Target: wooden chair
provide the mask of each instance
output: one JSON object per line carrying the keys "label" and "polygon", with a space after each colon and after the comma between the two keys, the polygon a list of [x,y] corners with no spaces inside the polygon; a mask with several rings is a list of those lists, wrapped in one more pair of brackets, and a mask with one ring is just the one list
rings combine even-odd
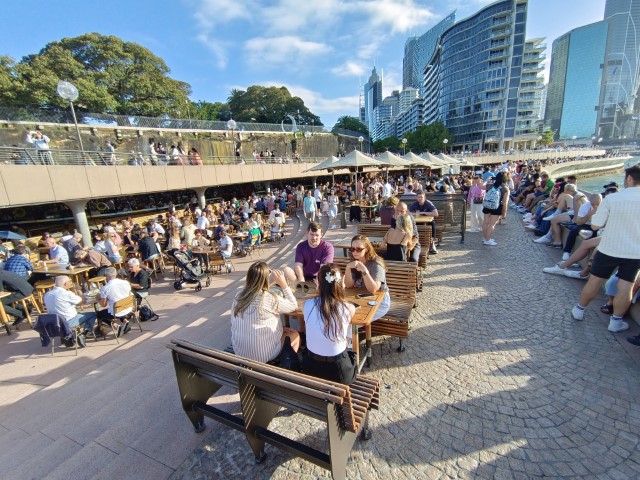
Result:
{"label": "wooden chair", "polygon": [[[130,295],[122,300],[116,301],[113,308],[115,319],[122,320],[124,319],[129,321],[134,320],[141,332],[143,331],[137,315],[137,304],[134,295]],[[128,313],[122,315],[122,312],[131,309]]]}
{"label": "wooden chair", "polygon": [[94,276],[96,277],[89,278],[87,281],[90,287],[92,283],[96,285],[97,285],[98,288],[103,286],[106,285],[106,277],[104,276]]}
{"label": "wooden chair", "polygon": [[37,311],[38,315],[42,314],[42,310],[38,304],[33,294],[28,296],[13,303],[15,304],[20,304],[23,308],[25,315],[25,317],[31,326],[33,327],[34,324],[31,317],[30,313],[30,309],[27,305],[27,302],[29,302],[33,308]]}
{"label": "wooden chair", "polygon": [[44,280],[40,280],[36,282],[34,286],[40,307],[41,310],[44,310],[44,302],[43,298],[45,293],[50,290],[56,285],[53,279],[46,279]]}

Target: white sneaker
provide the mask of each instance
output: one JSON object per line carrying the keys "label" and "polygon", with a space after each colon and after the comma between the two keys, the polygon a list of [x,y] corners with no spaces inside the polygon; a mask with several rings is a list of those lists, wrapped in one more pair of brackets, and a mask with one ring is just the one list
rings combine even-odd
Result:
{"label": "white sneaker", "polygon": [[574,306],[571,312],[572,316],[575,320],[580,321],[584,320],[584,309],[580,309],[576,306]]}
{"label": "white sneaker", "polygon": [[529,212],[524,215],[523,220],[526,220],[524,221],[531,219],[531,217],[534,215],[530,212]]}
{"label": "white sneaker", "polygon": [[571,278],[583,280],[587,280],[589,276],[584,277],[580,275],[580,271],[574,270],[565,270],[564,273],[565,276]]}
{"label": "white sneaker", "polygon": [[571,254],[568,252],[564,252],[562,258],[563,262],[564,261],[568,260]]}
{"label": "white sneaker", "polygon": [[608,328],[609,331],[615,333],[624,331],[628,329],[630,325],[626,322],[622,320],[614,320],[610,317],[610,322]]}
{"label": "white sneaker", "polygon": [[564,275],[565,269],[560,268],[560,266],[556,265],[552,266],[554,267],[549,267],[543,268],[543,272],[546,273]]}
{"label": "white sneaker", "polygon": [[492,239],[488,240],[484,240],[483,243],[484,245],[491,246],[495,246],[498,244]]}
{"label": "white sneaker", "polygon": [[481,229],[479,228],[471,228],[467,230],[468,232],[473,233],[477,233],[481,231]]}
{"label": "white sneaker", "polygon": [[538,229],[538,225],[534,223],[530,223],[530,224],[525,226],[525,228],[529,229],[534,230]]}
{"label": "white sneaker", "polygon": [[550,221],[553,217],[556,214],[551,214],[553,215],[550,215],[546,217],[543,218],[543,221]]}
{"label": "white sneaker", "polygon": [[534,243],[541,244],[549,244],[551,243],[551,239],[549,239],[544,236],[534,240]]}

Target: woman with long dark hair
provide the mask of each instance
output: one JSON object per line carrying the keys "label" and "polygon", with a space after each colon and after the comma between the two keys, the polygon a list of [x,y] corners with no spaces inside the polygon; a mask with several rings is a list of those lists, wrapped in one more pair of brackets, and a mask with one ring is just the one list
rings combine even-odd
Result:
{"label": "woman with long dark hair", "polygon": [[345,300],[342,274],[339,268],[331,264],[324,264],[320,268],[317,279],[317,286],[318,296],[306,301],[303,308],[306,332],[306,349],[303,356],[303,372],[310,375],[350,385],[355,380],[356,372],[356,363],[348,348],[351,337],[351,330],[350,323],[355,311],[354,305]]}
{"label": "woman with long dark hair", "polygon": [[285,349],[297,352],[300,341],[299,333],[292,329],[283,327],[279,314],[294,312],[297,308],[297,302],[281,270],[270,271],[275,283],[282,290],[283,298],[273,292],[269,281],[270,273],[269,268],[265,262],[256,262],[250,266],[247,274],[245,286],[235,299],[231,308],[231,322],[232,344],[236,354],[256,361],[265,362],[273,360],[281,354]]}
{"label": "woman with long dark hair", "polygon": [[482,229],[483,241],[483,245],[492,246],[498,245],[493,238],[494,229],[500,219],[506,219],[506,215],[509,197],[509,189],[506,185],[510,177],[508,172],[499,172],[495,177],[492,185],[488,189],[484,199],[483,210],[484,217]]}
{"label": "woman with long dark hair", "polygon": [[388,288],[386,282],[386,267],[383,259],[377,255],[373,246],[368,238],[364,235],[357,235],[352,238],[350,251],[352,260],[346,267],[344,285],[348,288],[366,288],[369,293],[375,293],[379,291],[384,291],[385,295],[381,303],[372,320],[373,321],[380,319],[389,311],[390,305],[390,297]]}

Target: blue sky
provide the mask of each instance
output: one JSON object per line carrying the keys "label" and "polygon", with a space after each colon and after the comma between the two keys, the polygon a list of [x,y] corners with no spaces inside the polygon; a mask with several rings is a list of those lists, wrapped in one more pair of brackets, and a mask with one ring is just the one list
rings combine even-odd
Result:
{"label": "blue sky", "polygon": [[[359,85],[367,80],[374,62],[384,73],[384,96],[401,87],[403,46],[409,36],[423,33],[454,9],[460,21],[493,1],[487,0],[130,0],[111,0],[107,2],[68,0],[34,0],[27,5],[16,0],[5,0],[3,4],[4,22],[0,34],[0,54],[19,60],[22,56],[37,52],[49,42],[90,32],[112,35],[141,44],[166,61],[173,78],[185,81],[192,86],[191,100],[225,101],[232,88],[247,88],[252,84],[287,86],[292,94],[300,96],[308,107],[330,128],[340,115],[357,115]],[[529,0],[527,38],[547,37],[547,62],[550,58],[552,41],[573,28],[602,19],[605,0]]]}

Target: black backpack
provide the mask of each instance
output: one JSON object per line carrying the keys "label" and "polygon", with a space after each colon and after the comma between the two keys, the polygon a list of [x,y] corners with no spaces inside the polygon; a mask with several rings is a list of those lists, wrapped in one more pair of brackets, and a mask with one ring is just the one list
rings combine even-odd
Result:
{"label": "black backpack", "polygon": [[141,322],[149,321],[154,321],[158,319],[159,318],[157,314],[148,306],[146,305],[141,305],[139,311],[139,317]]}

